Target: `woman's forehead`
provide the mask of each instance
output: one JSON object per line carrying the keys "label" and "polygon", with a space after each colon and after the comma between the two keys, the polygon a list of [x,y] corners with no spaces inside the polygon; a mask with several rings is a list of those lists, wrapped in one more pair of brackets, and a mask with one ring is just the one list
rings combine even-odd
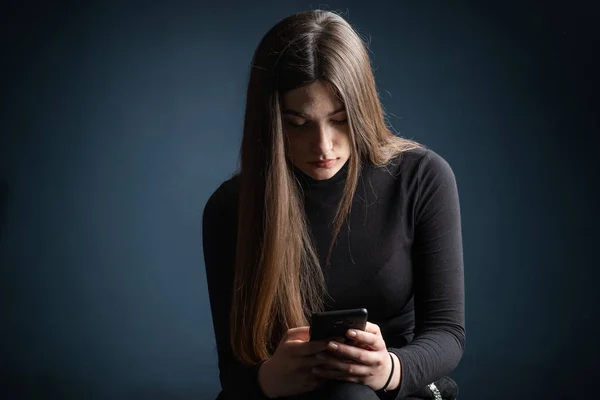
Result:
{"label": "woman's forehead", "polygon": [[343,104],[329,85],[320,82],[316,82],[287,92],[283,95],[283,108],[292,110],[303,113],[317,116],[321,115],[327,115],[342,108]]}

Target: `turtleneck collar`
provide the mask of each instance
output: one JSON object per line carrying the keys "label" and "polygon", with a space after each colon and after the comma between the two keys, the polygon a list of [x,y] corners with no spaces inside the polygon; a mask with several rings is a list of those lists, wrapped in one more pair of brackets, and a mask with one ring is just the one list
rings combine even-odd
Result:
{"label": "turtleneck collar", "polygon": [[305,173],[298,168],[293,164],[293,169],[296,176],[300,184],[305,190],[309,190],[330,188],[344,182],[347,176],[347,172],[349,167],[349,160],[346,160],[345,164],[342,167],[335,175],[328,179],[320,180],[315,179]]}

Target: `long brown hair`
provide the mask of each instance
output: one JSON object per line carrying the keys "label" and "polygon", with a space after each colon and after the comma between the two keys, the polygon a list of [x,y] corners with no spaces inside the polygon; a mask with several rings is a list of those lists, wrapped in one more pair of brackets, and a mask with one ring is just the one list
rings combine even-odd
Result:
{"label": "long brown hair", "polygon": [[331,11],[316,10],[291,15],[273,26],[262,39],[253,57],[247,91],[244,128],[240,157],[241,161],[237,243],[234,286],[230,322],[231,342],[234,353],[242,363],[252,364],[271,356],[286,329],[308,324],[308,317],[312,312],[322,310],[325,291],[324,278],[303,211],[303,200],[286,153],[280,106],[281,95],[287,91],[318,81],[329,83],[345,106],[349,123],[351,151],[345,188],[334,221],[333,238],[330,251],[350,209],[361,167],[365,163],[384,165],[401,152],[418,147],[417,143],[394,135],[388,127],[379,99],[365,42],[343,17]]}

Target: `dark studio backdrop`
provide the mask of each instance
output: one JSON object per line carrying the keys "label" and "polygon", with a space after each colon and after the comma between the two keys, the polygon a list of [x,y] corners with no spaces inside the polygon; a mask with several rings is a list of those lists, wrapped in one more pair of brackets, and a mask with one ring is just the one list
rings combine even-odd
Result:
{"label": "dark studio backdrop", "polygon": [[220,389],[201,245],[201,214],[208,196],[236,168],[250,59],[259,40],[269,27],[289,13],[320,7],[342,11],[362,34],[369,36],[378,89],[394,129],[431,147],[449,161],[457,176],[462,206],[466,280],[467,348],[454,377],[461,386],[460,399],[570,399],[585,395],[600,376],[597,314],[598,246],[598,113],[597,10],[581,2],[541,5],[530,2],[499,2],[335,1],[324,4],[308,2],[151,2],[112,4],[78,2],[68,6],[19,2],[2,6],[0,27],[2,44],[2,114],[0,122],[0,399],[213,399]]}

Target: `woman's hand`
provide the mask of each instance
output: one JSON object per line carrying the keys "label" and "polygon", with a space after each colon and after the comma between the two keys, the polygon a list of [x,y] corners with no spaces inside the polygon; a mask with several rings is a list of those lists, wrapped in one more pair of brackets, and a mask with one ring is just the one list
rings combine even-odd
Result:
{"label": "woman's hand", "polygon": [[[315,355],[314,357],[324,362],[323,366],[314,368],[315,374],[322,378],[342,380],[366,385],[377,391],[383,388],[388,379],[392,366],[392,361],[379,327],[374,324],[368,322],[365,331],[355,330],[349,330],[346,335],[355,343],[345,344],[334,341],[330,342],[328,351]],[[400,378],[400,371],[399,360],[393,355],[395,362],[394,375],[387,389],[393,389],[398,386]]]}
{"label": "woman's hand", "polygon": [[316,366],[323,365],[322,361],[316,358],[316,353],[325,353],[328,347],[328,341],[309,341],[309,326],[290,329],[285,334],[272,357],[263,363],[260,368],[258,374],[259,385],[266,396],[271,398],[289,396],[314,390],[321,386],[327,380],[317,376],[312,369]]}

